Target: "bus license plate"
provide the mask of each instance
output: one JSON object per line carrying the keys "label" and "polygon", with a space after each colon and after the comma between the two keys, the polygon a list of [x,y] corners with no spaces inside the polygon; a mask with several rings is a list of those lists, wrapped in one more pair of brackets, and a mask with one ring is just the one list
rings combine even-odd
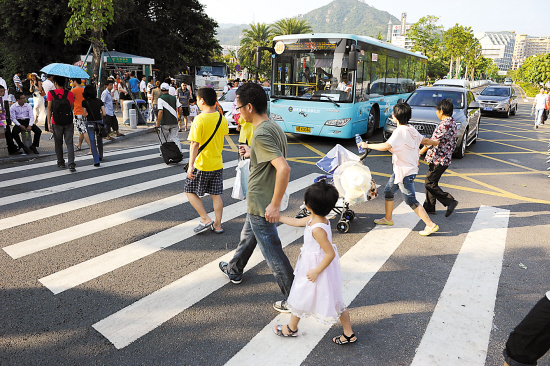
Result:
{"label": "bus license plate", "polygon": [[484,111],[493,111],[493,108],[491,107],[486,107],[485,106]]}
{"label": "bus license plate", "polygon": [[310,127],[306,127],[296,126],[296,132],[300,132],[311,133],[311,129]]}

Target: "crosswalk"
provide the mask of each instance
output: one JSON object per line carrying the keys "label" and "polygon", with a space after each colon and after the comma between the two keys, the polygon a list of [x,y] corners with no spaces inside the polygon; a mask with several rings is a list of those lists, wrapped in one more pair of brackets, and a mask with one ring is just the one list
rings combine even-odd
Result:
{"label": "crosswalk", "polygon": [[[156,144],[105,153],[106,161],[100,168],[81,166],[75,176],[59,170],[49,162],[2,169],[0,175],[4,188],[27,184],[29,177],[43,187],[20,193],[12,191],[1,198],[0,236],[3,250],[11,261],[40,262],[41,258],[57,248],[76,255],[80,244],[104,232],[182,207],[194,212],[185,194],[180,191],[185,176],[181,169],[162,163]],[[447,278],[413,357],[407,361],[413,365],[484,365],[492,327],[496,296],[506,241],[509,215],[509,210],[486,206],[480,206]],[[231,285],[218,269],[218,262],[232,259],[235,250],[227,249],[190,268],[186,274],[99,319],[93,318],[87,324],[120,352],[145,339],[153,338],[160,327],[187,312],[199,303]],[[136,240],[119,244],[89,258],[78,256],[67,265],[31,279],[48,291],[50,300],[72,290],[86,288],[93,280],[95,286],[101,286],[101,279],[137,263],[144,263],[156,253],[177,246],[181,249],[191,245],[197,237],[193,230],[199,219],[195,216],[162,230],[140,234]],[[394,211],[395,226],[375,227],[358,237],[341,256],[344,299],[353,308],[359,296],[388,261],[415,232],[420,224],[418,216],[402,202]],[[331,328],[308,318],[300,322],[300,337],[292,342],[272,334],[273,325],[288,322],[288,315],[282,314],[275,317],[264,317],[264,323],[221,362],[227,365],[299,365],[307,361]],[[134,206],[88,219],[80,217],[79,213],[95,205],[111,204],[136,194],[176,186],[180,192],[144,203],[138,201]],[[12,235],[24,223],[46,223],[66,214],[77,219],[68,226],[35,233],[28,237]],[[229,199],[224,208],[223,223],[241,222],[246,212],[246,202]],[[304,230],[281,224],[278,229],[283,247],[298,245]],[[288,192],[297,199],[318,174],[307,172],[289,182]],[[224,164],[224,195],[229,195],[234,180],[236,160],[226,160]],[[23,212],[17,206],[45,196],[50,198],[48,206]],[[254,270],[264,262],[261,252],[256,249],[245,270]],[[110,184],[112,189],[80,196],[79,192],[99,184]],[[120,184],[121,180],[135,176],[146,177],[145,181],[134,184]],[[223,239],[238,242],[238,236],[228,238],[226,233]],[[285,350],[284,363],[280,361],[281,349]],[[423,194],[416,194],[421,202]],[[65,200],[68,193],[73,199]],[[88,176],[92,170],[96,176]],[[340,239],[346,241],[346,233]]]}

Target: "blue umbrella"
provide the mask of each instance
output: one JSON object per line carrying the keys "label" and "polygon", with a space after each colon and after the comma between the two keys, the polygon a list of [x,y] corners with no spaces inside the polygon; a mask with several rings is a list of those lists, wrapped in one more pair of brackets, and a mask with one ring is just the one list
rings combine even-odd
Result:
{"label": "blue umbrella", "polygon": [[70,78],[88,79],[89,75],[83,70],[79,67],[74,65],[59,63],[52,63],[39,70],[47,74],[62,76]]}

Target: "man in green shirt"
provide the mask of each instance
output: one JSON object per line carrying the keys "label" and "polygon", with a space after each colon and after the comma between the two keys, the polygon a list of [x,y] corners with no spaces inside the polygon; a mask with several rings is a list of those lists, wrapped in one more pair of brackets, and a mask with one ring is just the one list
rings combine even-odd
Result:
{"label": "man in green shirt", "polygon": [[177,109],[181,109],[181,105],[177,99],[173,96],[168,94],[169,86],[166,82],[161,85],[162,94],[158,99],[158,118],[156,122],[156,128],[160,127],[160,131],[167,141],[171,141],[175,142],[181,152],[182,149],[178,134],[178,126]]}
{"label": "man in green shirt", "polygon": [[237,109],[246,121],[252,123],[255,129],[250,148],[244,145],[240,145],[240,154],[250,158],[250,172],[247,195],[248,212],[235,255],[229,263],[220,262],[219,266],[221,271],[229,278],[232,283],[237,284],[241,282],[244,269],[257,244],[258,244],[269,267],[272,271],[284,296],[284,300],[275,302],[274,307],[279,312],[290,312],[286,307],[286,299],[289,295],[294,277],[292,266],[282,249],[282,245],[278,235],[276,224],[279,218],[281,201],[288,185],[290,173],[290,168],[286,160],[287,148],[286,136],[278,124],[267,117],[267,98],[262,87],[254,83],[244,83],[236,92]]}

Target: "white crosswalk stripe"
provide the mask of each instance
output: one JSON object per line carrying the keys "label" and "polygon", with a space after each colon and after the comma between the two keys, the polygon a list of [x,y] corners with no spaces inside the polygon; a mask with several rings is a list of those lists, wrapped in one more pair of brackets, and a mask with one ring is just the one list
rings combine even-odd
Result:
{"label": "white crosswalk stripe", "polygon": [[[414,365],[484,365],[491,333],[495,304],[507,234],[509,211],[495,207],[481,206],[462,245],[442,292],[434,300],[437,304],[425,329],[418,331],[423,335],[414,356],[409,361]],[[16,228],[23,223],[37,222],[155,188],[183,182],[185,175],[178,166],[168,177],[155,173],[172,166],[156,164],[153,158],[159,158],[158,145],[147,145],[105,154],[112,157],[105,167],[144,161],[140,167],[114,173],[88,166],[80,168],[80,172],[97,169],[98,176],[4,197],[0,201],[0,207],[47,195],[58,196],[61,201],[35,211],[25,212],[0,219],[0,231]],[[157,332],[159,327],[227,285],[229,280],[219,272],[218,262],[231,260],[235,252],[225,250],[192,269],[188,274],[156,290],[97,317],[88,323],[117,349],[122,349]],[[102,286],[101,280],[139,260],[148,261],[152,254],[179,243],[192,243],[197,237],[193,230],[201,218],[194,218],[163,230],[142,236],[138,240],[83,261],[76,262],[41,273],[36,279],[58,299],[91,285]],[[395,226],[378,226],[355,240],[341,257],[344,301],[348,304],[353,302],[385,264],[411,235],[419,235],[414,230],[420,218],[403,202],[393,211]],[[61,244],[77,247],[90,236],[162,211],[184,205],[192,210],[186,195],[178,192],[165,198],[123,209],[55,231],[3,245],[3,250],[14,260],[39,259]],[[272,331],[274,324],[288,324],[288,314],[273,317],[265,317],[245,345],[221,361],[227,365],[279,365],[284,349],[284,365],[299,365],[307,361],[331,327],[318,323],[312,318],[301,319],[299,337],[291,342],[284,338],[275,336]],[[147,181],[63,203],[61,192],[139,174],[146,174]],[[43,173],[43,169],[53,163],[47,162],[0,170],[0,175],[35,169],[40,173],[32,176],[33,181],[61,178],[68,173],[57,170]],[[223,224],[241,218],[247,212],[247,201],[239,201],[224,207]],[[278,228],[283,248],[303,237],[303,229],[280,224]],[[290,180],[288,192],[295,194],[310,185],[319,174],[309,174]],[[249,271],[264,261],[261,251],[255,250],[244,271]],[[3,181],[4,186],[14,186],[26,182],[27,178],[16,178]],[[225,178],[224,191],[232,187],[234,178]],[[223,169],[233,169],[238,161],[226,161]],[[417,193],[417,199],[422,202],[425,195]]]}

